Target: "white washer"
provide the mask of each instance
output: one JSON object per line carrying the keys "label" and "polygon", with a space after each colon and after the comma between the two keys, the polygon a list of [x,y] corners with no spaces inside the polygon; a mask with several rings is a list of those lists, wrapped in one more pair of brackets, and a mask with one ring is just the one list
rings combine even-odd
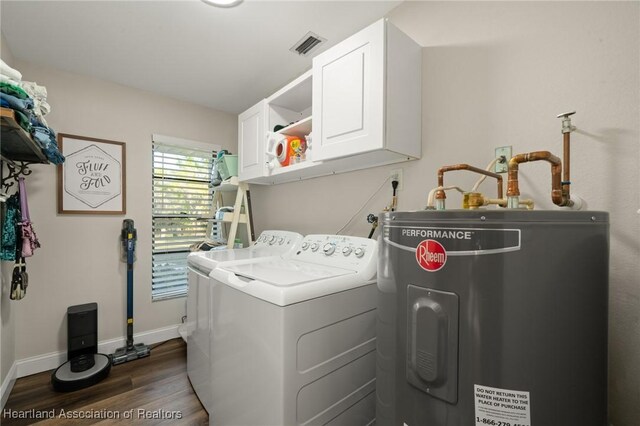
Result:
{"label": "white washer", "polygon": [[187,301],[187,319],[186,323],[187,343],[187,372],[193,388],[207,411],[211,414],[211,326],[212,312],[220,308],[221,299],[211,298],[211,287],[208,274],[216,267],[220,265],[246,262],[258,259],[278,259],[282,256],[292,255],[300,246],[304,236],[294,232],[275,230],[263,231],[254,244],[248,248],[207,251],[190,253],[187,259],[188,265],[188,279],[189,285]]}
{"label": "white washer", "polygon": [[211,272],[213,298],[224,302],[213,312],[211,344],[212,409],[210,413],[210,424],[219,426],[234,425],[368,425],[375,419],[376,282],[377,241],[363,238],[329,235],[310,235],[304,238],[300,250],[288,258],[273,260],[257,260],[249,263],[221,266]]}
{"label": "white washer", "polygon": [[208,275],[209,272],[221,263],[249,261],[259,258],[263,258],[271,256],[276,257],[291,254],[300,247],[303,237],[301,234],[293,232],[280,230],[269,230],[262,232],[253,245],[249,247],[240,249],[231,249],[204,251],[190,253],[188,257],[188,265],[194,269],[198,269]]}

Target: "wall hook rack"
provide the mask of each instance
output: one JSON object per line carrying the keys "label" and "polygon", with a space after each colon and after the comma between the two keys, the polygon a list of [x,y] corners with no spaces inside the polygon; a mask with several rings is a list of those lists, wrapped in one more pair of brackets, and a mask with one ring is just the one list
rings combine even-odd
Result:
{"label": "wall hook rack", "polygon": [[[28,176],[33,172],[28,166],[33,163],[21,161],[13,161],[4,157],[0,157],[0,178],[1,182],[2,192],[6,193],[18,180],[19,176]],[[1,164],[6,164],[7,175],[5,176],[4,168]]]}

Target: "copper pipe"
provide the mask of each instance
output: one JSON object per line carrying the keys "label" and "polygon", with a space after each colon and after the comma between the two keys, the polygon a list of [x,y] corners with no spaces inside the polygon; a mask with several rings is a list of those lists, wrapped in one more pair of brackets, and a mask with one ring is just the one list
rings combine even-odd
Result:
{"label": "copper pipe", "polygon": [[[475,209],[486,206],[491,205],[497,205],[501,207],[507,207],[507,199],[502,198],[500,199],[485,198],[482,194],[478,193],[469,193],[464,195],[467,197],[467,204],[469,209]],[[529,199],[519,200],[519,207],[523,206],[530,210],[534,209],[534,204],[533,200]]]}
{"label": "copper pipe", "polygon": [[562,190],[563,202],[562,206],[572,206],[573,202],[570,198],[570,187],[571,183],[570,176],[570,133],[576,129],[571,123],[571,116],[576,112],[574,111],[564,113],[560,114],[556,117],[562,119],[563,147],[563,165]]}
{"label": "copper pipe", "polygon": [[[503,180],[501,175],[466,164],[459,164],[455,165],[444,166],[438,170],[438,187],[440,188],[444,187],[444,173],[446,172],[460,170],[466,170],[488,176],[497,179],[497,186],[498,198],[503,198]],[[435,193],[435,198],[439,200],[443,200],[447,198],[444,190],[440,189]]]}
{"label": "copper pipe", "polygon": [[565,132],[567,133],[563,133],[563,167],[562,188],[562,192],[563,196],[566,200],[570,200],[570,132]]}
{"label": "copper pipe", "polygon": [[536,161],[546,161],[551,163],[552,186],[551,197],[555,205],[563,206],[567,204],[568,200],[563,194],[561,178],[562,168],[562,164],[559,158],[547,151],[537,151],[524,154],[519,154],[513,157],[509,160],[508,167],[507,197],[518,197],[520,194],[518,180],[518,171],[520,163]]}

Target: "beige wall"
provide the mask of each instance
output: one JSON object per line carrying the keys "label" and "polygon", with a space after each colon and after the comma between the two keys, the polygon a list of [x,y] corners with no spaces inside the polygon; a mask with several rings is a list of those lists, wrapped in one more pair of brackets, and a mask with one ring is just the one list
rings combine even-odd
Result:
{"label": "beige wall", "polygon": [[[400,165],[404,170],[404,189],[400,193],[399,208],[404,211],[425,207],[428,190],[436,185],[436,170],[440,165],[467,162],[483,167],[492,159],[494,146],[513,145],[514,153],[541,150],[561,153],[561,124],[555,115],[574,109],[578,111],[573,120],[579,130],[573,134],[572,167],[573,191],[587,200],[590,209],[611,212],[610,332],[610,397],[611,421],[616,426],[636,425],[640,412],[640,218],[636,211],[640,206],[638,184],[640,83],[639,30],[640,3],[580,2],[469,2],[406,2],[391,13],[390,20],[423,46],[423,156],[421,160]],[[306,233],[334,233],[343,226],[397,165],[270,187],[251,186],[256,230],[283,228]],[[521,167],[523,196],[536,198],[539,208],[553,208],[549,199],[549,168],[541,163]],[[345,233],[366,236],[369,228],[364,219],[367,213],[379,211],[390,200],[388,189],[372,200]],[[469,187],[475,178],[460,173],[450,175],[448,182]],[[459,197],[452,195],[447,199],[450,206],[459,206]],[[483,188],[493,195],[493,188],[485,184]]]}
{"label": "beige wall", "polygon": [[[9,299],[10,283],[11,278],[12,264],[8,262],[0,262],[0,292],[1,290],[0,299],[0,387],[4,382],[15,360],[15,346],[14,333],[15,329],[13,304]],[[14,59],[11,51],[6,43],[4,36],[0,32],[0,58],[10,66],[14,66]]]}
{"label": "beige wall", "polygon": [[52,112],[46,117],[50,126],[58,132],[117,141],[126,142],[127,215],[100,216],[96,215],[57,215],[56,210],[56,167],[51,165],[33,166],[34,172],[27,180],[31,217],[42,246],[28,262],[30,280],[28,297],[16,304],[16,360],[66,349],[66,310],[68,306],[96,301],[99,306],[99,340],[118,338],[125,335],[126,290],[126,265],[119,260],[119,237],[123,218],[133,218],[138,232],[137,259],[134,269],[134,302],[135,332],[142,332],[179,323],[185,312],[185,298],[151,303],[151,181],[152,165],[151,137],[152,133],[218,144],[235,152],[237,144],[237,120],[236,116],[100,80],[42,67],[16,60],[16,66],[26,79],[47,86]]}

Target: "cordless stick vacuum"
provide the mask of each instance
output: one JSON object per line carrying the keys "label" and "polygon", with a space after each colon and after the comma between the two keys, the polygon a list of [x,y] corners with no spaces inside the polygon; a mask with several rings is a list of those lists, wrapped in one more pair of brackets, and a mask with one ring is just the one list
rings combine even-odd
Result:
{"label": "cordless stick vacuum", "polygon": [[140,343],[134,345],[133,332],[133,266],[135,259],[135,246],[137,235],[133,220],[126,218],[123,222],[123,227],[121,232],[122,250],[122,260],[127,262],[127,339],[126,346],[116,350],[112,357],[112,364],[115,365],[145,357],[150,355],[150,349],[147,345]]}

